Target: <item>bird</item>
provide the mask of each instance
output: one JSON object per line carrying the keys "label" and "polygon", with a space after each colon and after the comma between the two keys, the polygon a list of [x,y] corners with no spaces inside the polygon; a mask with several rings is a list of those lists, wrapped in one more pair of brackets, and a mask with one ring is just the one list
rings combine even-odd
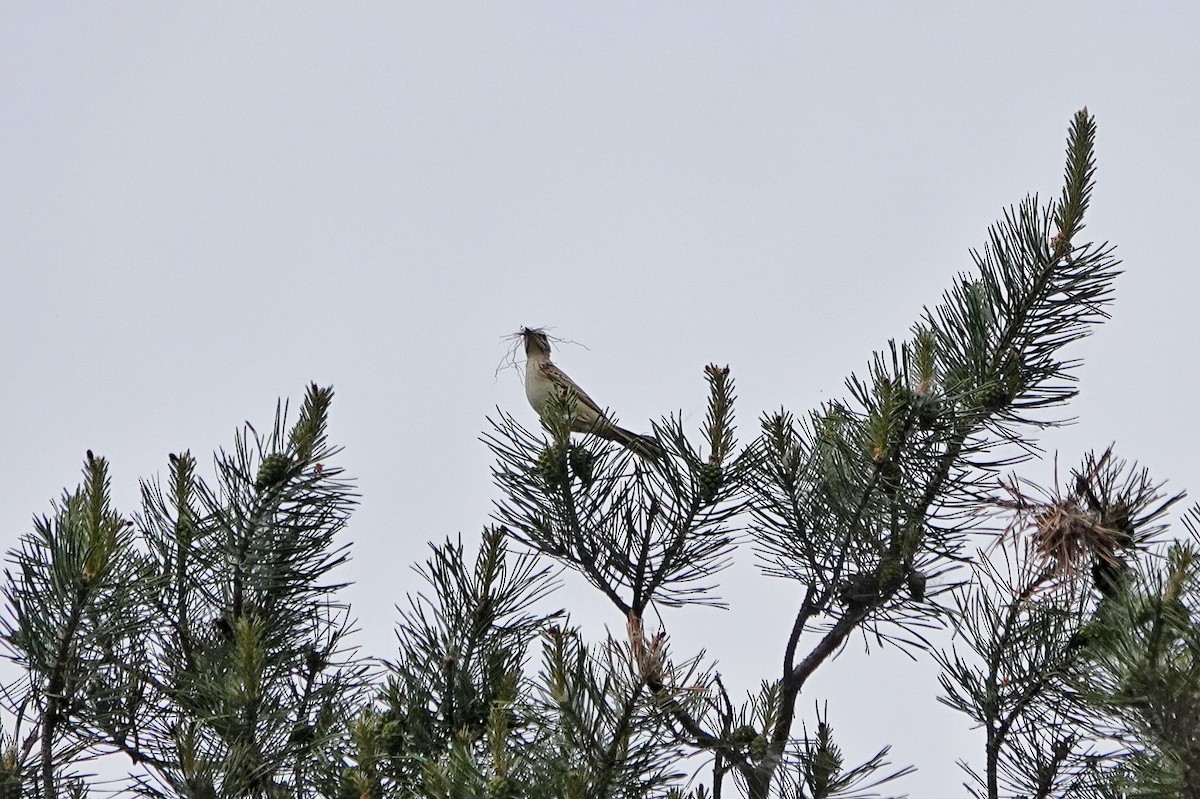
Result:
{"label": "bird", "polygon": [[619,426],[609,419],[597,403],[550,359],[551,348],[549,339],[543,329],[522,327],[519,334],[523,339],[526,356],[525,382],[527,399],[540,417],[547,413],[547,403],[553,398],[573,401],[575,412],[569,426],[572,432],[589,433],[622,445],[644,458],[656,461],[665,451],[654,436],[634,433]]}

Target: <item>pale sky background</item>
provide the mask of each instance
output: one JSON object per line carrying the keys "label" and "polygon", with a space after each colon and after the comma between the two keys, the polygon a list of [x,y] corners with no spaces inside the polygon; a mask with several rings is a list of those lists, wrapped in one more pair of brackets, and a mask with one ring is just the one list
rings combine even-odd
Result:
{"label": "pale sky background", "polygon": [[[1057,195],[1070,116],[1084,104],[1098,116],[1098,183],[1085,235],[1114,242],[1125,264],[1111,321],[1081,345],[1079,423],[1042,439],[1068,465],[1111,442],[1177,488],[1200,489],[1195,421],[1196,265],[1200,3],[775,3],[211,4],[7,2],[0,6],[0,364],[6,395],[0,419],[0,541],[7,550],[65,485],[76,486],[86,448],[110,458],[120,510],[136,510],[138,478],[165,473],[167,453],[190,448],[204,464],[246,418],[265,427],[280,396],[299,400],[308,381],[336,386],[331,431],[364,498],[347,531],[354,560],[344,571],[365,654],[391,655],[395,603],[420,586],[408,565],[425,557],[427,541],[461,533],[473,542],[496,496],[480,434],[496,405],[535,425],[516,371],[495,372],[507,349],[502,337],[528,323],[588,346],[563,348],[556,361],[632,428],[680,408],[695,427],[703,416],[705,362],[729,363],[737,380],[742,440],[752,437],[761,413],[782,406],[799,413],[844,392],[842,381],[939,297],[1005,206],[1032,192]],[[807,721],[821,699],[851,760],[893,743],[892,761],[921,769],[901,786],[915,797],[962,796],[956,758],[982,763],[982,742],[963,719],[937,704],[936,668],[889,652],[861,659],[858,642],[814,679],[798,707]],[[707,647],[731,686],[748,690],[778,673],[784,639],[800,597],[793,586],[756,574],[750,551],[723,579],[731,611],[681,610],[665,616],[677,655]],[[575,581],[557,599],[593,630],[623,622]]]}

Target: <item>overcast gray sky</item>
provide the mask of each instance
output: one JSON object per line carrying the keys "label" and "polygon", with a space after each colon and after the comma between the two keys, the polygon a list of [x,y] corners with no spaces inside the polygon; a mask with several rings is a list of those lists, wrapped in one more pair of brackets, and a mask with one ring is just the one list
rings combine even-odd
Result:
{"label": "overcast gray sky", "polygon": [[[120,509],[135,510],[138,478],[165,472],[167,453],[189,448],[204,460],[245,420],[269,423],[277,396],[299,399],[309,380],[336,386],[332,431],[364,497],[348,531],[355,561],[345,570],[366,653],[390,655],[395,603],[418,586],[408,564],[425,557],[425,542],[462,532],[473,541],[495,497],[480,433],[496,405],[534,425],[517,372],[499,371],[507,334],[528,323],[587,345],[559,351],[557,361],[632,428],[677,409],[696,424],[703,414],[703,364],[728,362],[738,383],[743,440],[752,436],[759,414],[783,406],[799,413],[843,392],[842,380],[936,300],[1004,207],[1031,192],[1058,193],[1068,120],[1084,104],[1098,117],[1098,182],[1086,235],[1116,243],[1126,266],[1110,322],[1074,350],[1084,361],[1077,424],[1042,439],[1072,465],[1083,450],[1111,443],[1179,488],[1200,488],[1195,419],[1197,156],[1200,6],[1193,2],[776,4],[644,3],[9,3],[0,6],[0,367],[6,387],[0,422],[0,541],[7,549],[65,485],[75,486],[86,448],[110,458]],[[800,709],[824,698],[850,757],[892,742],[894,761],[920,767],[903,785],[915,796],[961,796],[957,757],[980,763],[983,745],[963,720],[936,704],[936,670],[889,653],[866,660],[849,653],[824,669]],[[756,574],[749,557],[725,577],[732,611],[687,610],[666,615],[677,655],[706,646],[731,684],[747,690],[777,673],[786,629],[798,601],[794,587]],[[590,602],[580,620],[621,630],[622,621],[573,582],[560,603]]]}

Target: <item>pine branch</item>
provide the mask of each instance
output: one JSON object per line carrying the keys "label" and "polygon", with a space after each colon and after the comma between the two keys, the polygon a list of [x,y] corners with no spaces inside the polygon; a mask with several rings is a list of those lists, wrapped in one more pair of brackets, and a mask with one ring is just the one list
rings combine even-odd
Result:
{"label": "pine branch", "polygon": [[710,411],[705,436],[711,451],[702,458],[676,417],[653,426],[666,455],[649,464],[592,436],[571,442],[569,428],[554,421],[572,417],[570,408],[553,409],[542,416],[551,440],[545,441],[502,413],[484,440],[498,458],[492,473],[505,498],[496,503],[495,518],[520,542],[579,571],[625,615],[631,610],[640,615],[653,602],[668,606],[699,603],[721,605],[707,580],[730,563],[729,554],[734,544],[733,523],[745,504],[739,481],[747,462],[728,455],[734,443],[732,419],[733,385],[726,369],[709,366],[706,372],[710,393]]}
{"label": "pine branch", "polygon": [[[767,570],[801,581],[805,592],[785,644],[781,719],[770,735],[772,747],[781,753],[790,735],[795,701],[808,678],[863,625],[894,624],[905,630],[943,611],[924,601],[927,572],[950,568],[972,521],[968,518],[937,530],[932,523],[959,503],[969,507],[983,474],[1014,458],[981,458],[1006,443],[1030,452],[1030,437],[1020,429],[1052,423],[1030,413],[1063,403],[1075,393],[1067,385],[1074,362],[1061,360],[1056,352],[1102,320],[1116,270],[1108,248],[1067,246],[1081,227],[1092,186],[1094,122],[1082,111],[1071,128],[1063,200],[1045,210],[1029,199],[992,228],[984,253],[973,253],[978,276],[960,278],[934,311],[927,311],[911,342],[890,346],[890,357],[875,356],[869,381],[847,381],[858,409],[834,402],[812,416],[811,427],[798,430],[784,413],[764,419],[756,470],[752,479],[755,542],[772,565]],[[797,654],[811,620],[827,613],[835,618],[803,658]],[[765,765],[750,794],[764,795],[772,766]],[[1052,219],[1060,221],[1060,239],[1053,244],[1048,230]],[[900,593],[907,584],[913,602]]]}

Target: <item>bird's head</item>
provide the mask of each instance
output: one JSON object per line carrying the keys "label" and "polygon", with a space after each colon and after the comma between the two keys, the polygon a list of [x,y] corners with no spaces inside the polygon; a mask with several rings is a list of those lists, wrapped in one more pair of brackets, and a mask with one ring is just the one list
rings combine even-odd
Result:
{"label": "bird's head", "polygon": [[521,327],[520,334],[523,340],[527,357],[534,356],[548,356],[551,349],[549,339],[543,329],[539,328],[535,328]]}

